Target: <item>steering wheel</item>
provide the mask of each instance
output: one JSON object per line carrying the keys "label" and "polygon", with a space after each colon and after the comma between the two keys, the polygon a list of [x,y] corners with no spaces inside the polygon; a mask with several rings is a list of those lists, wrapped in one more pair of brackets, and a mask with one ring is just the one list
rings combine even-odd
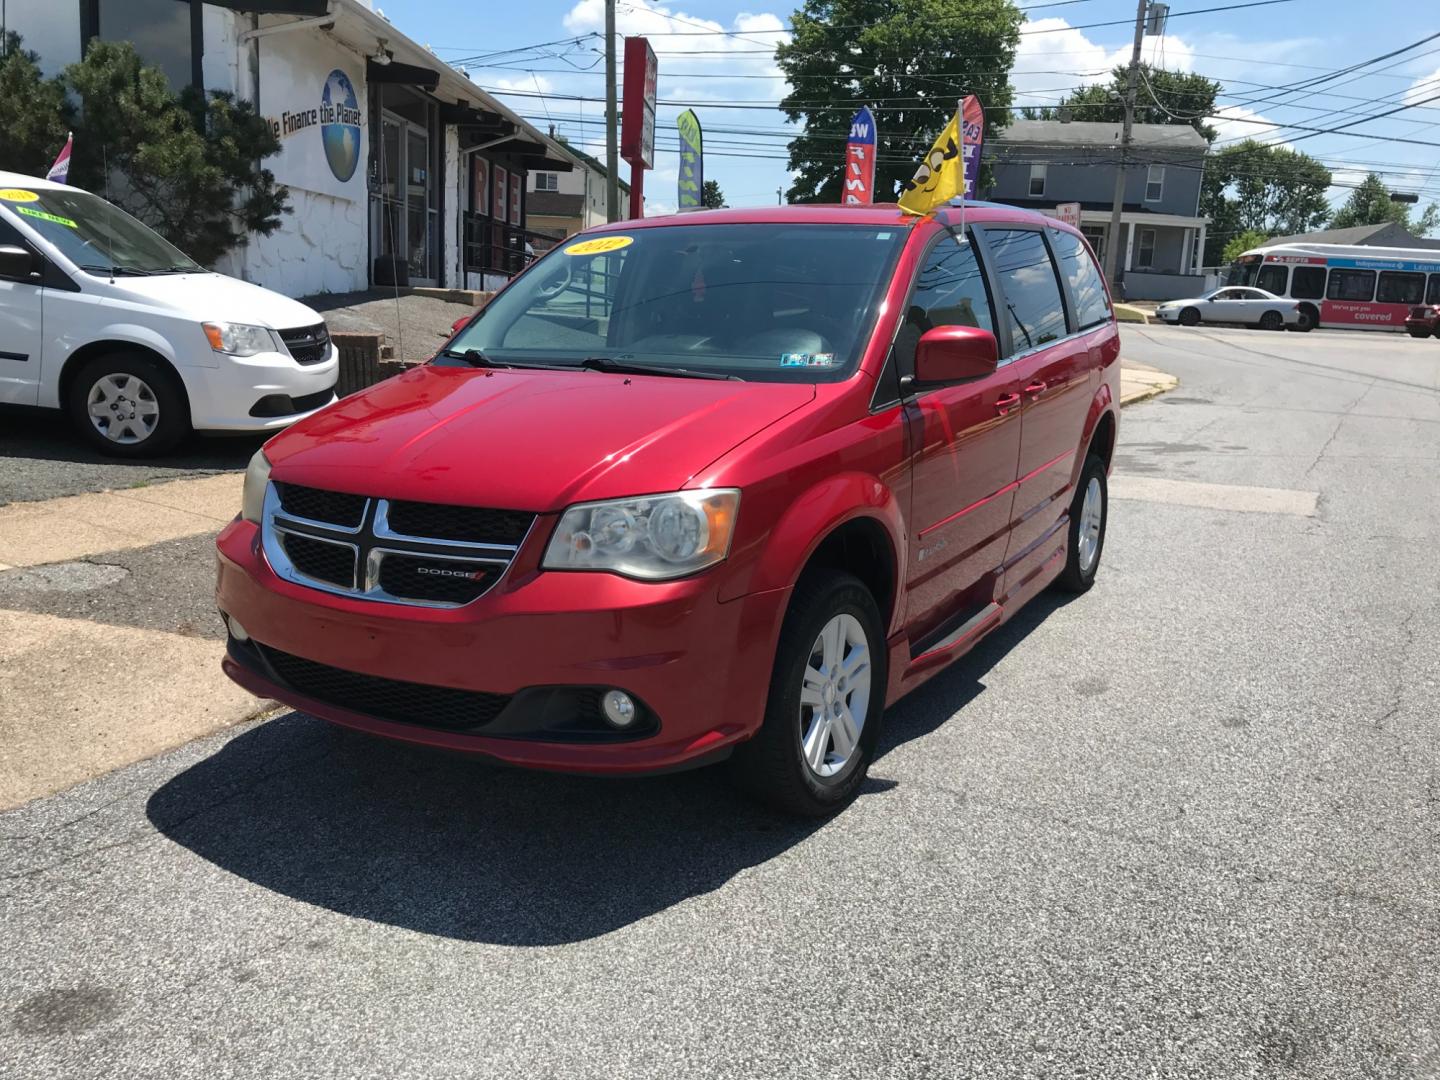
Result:
{"label": "steering wheel", "polygon": [[544,267],[542,272],[544,276],[536,291],[540,297],[547,300],[558,295],[568,287],[573,277],[572,258],[564,256],[551,260],[552,265]]}

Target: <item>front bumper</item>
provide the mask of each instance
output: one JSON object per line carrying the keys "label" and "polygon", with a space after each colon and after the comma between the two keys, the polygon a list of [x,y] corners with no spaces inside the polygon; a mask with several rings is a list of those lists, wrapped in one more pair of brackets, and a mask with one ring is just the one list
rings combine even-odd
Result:
{"label": "front bumper", "polygon": [[[721,604],[713,574],[670,583],[640,583],[609,574],[540,572],[524,549],[498,585],[466,607],[447,609],[411,607],[333,595],[288,582],[275,575],[259,550],[259,529],[237,519],[218,537],[218,605],[255,643],[323,665],[388,680],[526,700],[543,688],[617,688],[636,697],[655,718],[653,734],[626,740],[574,740],[548,732],[501,735],[428,726],[424,715],[386,719],[297,692],[242,655],[228,654],[223,669],[245,688],[335,723],[389,738],[485,756],[518,766],[574,772],[626,775],[665,771],[711,761],[754,733],[763,716],[775,645],[789,590],[758,593]],[[524,732],[513,716],[501,727]],[[542,547],[546,537],[538,527],[531,539]]]}
{"label": "front bumper", "polygon": [[215,367],[185,367],[180,369],[189,401],[193,428],[203,431],[260,432],[280,430],[333,401],[333,396],[318,405],[288,415],[272,416],[252,416],[251,409],[264,398],[282,395],[297,399],[309,398],[335,388],[339,375],[338,351],[332,343],[325,361],[303,366],[288,354],[264,353],[249,357],[221,357]]}

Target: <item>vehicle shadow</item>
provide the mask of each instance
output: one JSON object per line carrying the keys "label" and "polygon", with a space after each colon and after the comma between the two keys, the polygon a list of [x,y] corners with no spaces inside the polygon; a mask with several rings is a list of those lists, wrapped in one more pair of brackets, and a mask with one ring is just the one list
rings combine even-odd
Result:
{"label": "vehicle shadow", "polygon": [[[147,802],[147,816],[158,831],[220,868],[277,893],[350,916],[444,937],[516,946],[556,945],[590,939],[722,886],[739,872],[782,854],[829,824],[777,816],[731,786],[722,770],[713,769],[638,780],[616,781],[525,772],[364,737],[297,712],[246,731],[157,790]],[[984,689],[981,677],[1058,605],[1041,598],[957,667],[937,677],[888,713],[881,754],[932,731]],[[879,797],[895,783],[872,775],[859,798]]]}
{"label": "vehicle shadow", "polygon": [[113,467],[117,469],[151,472],[243,469],[255,451],[269,435],[204,436],[193,435],[182,443],[175,452],[161,457],[130,459],[108,456],[92,448],[70,425],[68,418],[54,411],[12,406],[0,406],[0,459],[17,458]]}

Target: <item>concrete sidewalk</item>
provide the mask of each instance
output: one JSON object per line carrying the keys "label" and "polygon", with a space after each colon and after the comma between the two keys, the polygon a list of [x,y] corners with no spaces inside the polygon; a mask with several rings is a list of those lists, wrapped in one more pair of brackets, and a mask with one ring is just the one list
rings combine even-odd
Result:
{"label": "concrete sidewalk", "polygon": [[[0,607],[0,810],[11,808],[253,717],[273,707],[235,686],[220,671],[223,643],[168,622],[154,626],[119,623],[98,604],[53,612]],[[233,518],[241,502],[242,473],[230,473],[0,507],[0,585],[23,575],[29,588],[67,590],[89,597],[116,586],[125,552],[136,552],[135,564],[162,545],[212,535]],[[1148,366],[1121,362],[1122,406],[1143,400],[1177,386],[1177,379]],[[173,568],[135,576],[139,597],[124,602],[154,605],[168,592],[202,588],[175,574]],[[209,545],[182,553],[195,578],[202,577],[194,562]]]}

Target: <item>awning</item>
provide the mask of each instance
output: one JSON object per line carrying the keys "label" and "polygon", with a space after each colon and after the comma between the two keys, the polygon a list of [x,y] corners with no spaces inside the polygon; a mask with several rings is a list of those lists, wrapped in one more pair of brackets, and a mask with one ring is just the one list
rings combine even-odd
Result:
{"label": "awning", "polygon": [[374,59],[367,59],[366,80],[373,85],[380,83],[413,86],[432,93],[438,86],[441,73],[436,69],[394,61],[384,64],[377,63]]}
{"label": "awning", "polygon": [[329,0],[205,0],[211,5],[235,11],[257,14],[283,14],[305,16],[323,16],[329,12]]}

